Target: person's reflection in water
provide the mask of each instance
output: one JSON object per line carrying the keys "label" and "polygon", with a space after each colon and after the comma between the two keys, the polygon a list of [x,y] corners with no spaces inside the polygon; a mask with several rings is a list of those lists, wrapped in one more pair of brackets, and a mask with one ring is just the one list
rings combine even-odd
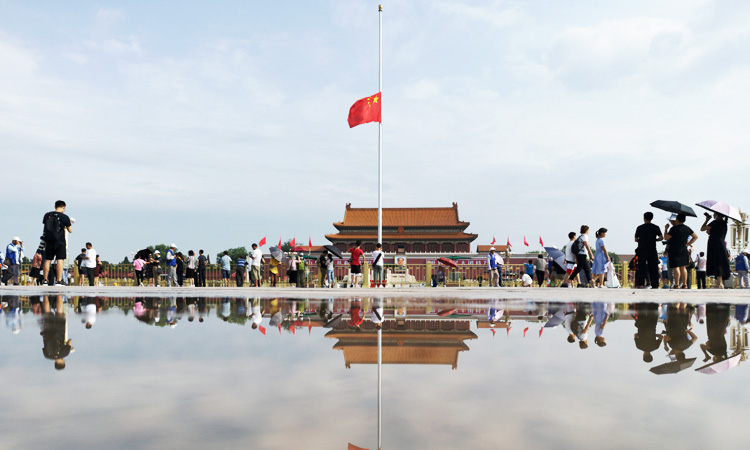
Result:
{"label": "person's reflection in water", "polygon": [[200,323],[204,322],[204,318],[207,312],[207,302],[205,297],[200,297],[197,301],[198,310],[199,316],[199,321]]}
{"label": "person's reflection in water", "polygon": [[45,358],[54,360],[54,367],[58,370],[63,370],[66,366],[65,358],[75,349],[72,346],[72,339],[67,337],[67,316],[64,307],[63,295],[58,295],[54,297],[54,310],[50,302],[50,296],[45,296],[42,307],[43,314],[40,320],[41,335],[43,339],[43,353]]}
{"label": "person's reflection in water", "polygon": [[221,309],[219,313],[219,317],[224,321],[228,321],[229,318],[231,313],[231,300],[227,298],[223,298],[222,300],[221,298]]}
{"label": "person's reflection in water", "polygon": [[320,300],[319,306],[317,310],[318,314],[321,319],[326,321],[331,319],[333,315],[334,305],[334,299],[328,299],[326,300]]}
{"label": "person's reflection in water", "polygon": [[92,298],[88,298],[80,297],[78,303],[78,311],[83,314],[83,319],[82,317],[81,323],[85,324],[85,329],[91,329],[96,321],[97,315],[100,309],[97,305],[97,300]]}
{"label": "person's reflection in water", "polygon": [[6,297],[7,303],[3,309],[4,314],[5,312],[6,326],[11,329],[12,334],[19,334],[23,326],[23,321],[22,312],[20,306],[20,297],[15,295]]}
{"label": "person's reflection in water", "polygon": [[735,307],[735,318],[742,326],[748,322],[748,314],[750,311],[750,305],[746,304],[736,304]]}
{"label": "person's reflection in water", "polygon": [[487,313],[487,318],[489,323],[491,327],[494,327],[496,322],[501,320],[504,314],[500,300],[493,300],[490,304]]}
{"label": "person's reflection in water", "polygon": [[30,296],[29,299],[30,309],[33,315],[41,315],[42,313],[42,297],[40,296]]}
{"label": "person's reflection in water", "polygon": [[380,297],[379,299],[375,299],[373,304],[372,311],[372,316],[371,321],[375,326],[378,330],[382,328],[383,319],[384,315],[383,301]]}
{"label": "person's reflection in water", "polygon": [[643,361],[649,363],[653,361],[653,357],[652,352],[658,349],[662,342],[662,334],[657,334],[656,329],[658,324],[659,312],[659,306],[655,303],[637,303],[634,305],[635,325],[637,331],[634,336],[635,346],[643,352]]}
{"label": "person's reflection in water", "polygon": [[169,297],[166,310],[166,324],[172,328],[176,327],[177,321],[176,317],[177,309],[177,304],[176,297]]}
{"label": "person's reflection in water", "polygon": [[686,303],[675,303],[667,306],[667,312],[665,326],[664,347],[668,354],[676,359],[681,361],[686,359],[685,351],[697,340],[697,336],[693,333],[690,321],[690,312]]}
{"label": "person's reflection in water", "polygon": [[264,311],[261,307],[261,301],[258,297],[251,300],[249,320],[251,321],[251,325],[252,329],[257,329],[261,323],[263,317]]}
{"label": "person's reflection in water", "polygon": [[601,302],[593,302],[592,307],[592,315],[595,325],[595,344],[600,347],[603,347],[607,345],[606,341],[603,335],[604,329],[610,316],[609,312],[612,308],[614,304]]}
{"label": "person's reflection in water", "polygon": [[566,319],[564,322],[568,330],[568,342],[574,343],[577,337],[579,343],[579,348],[583,350],[588,348],[588,331],[593,320],[593,316],[589,314],[591,307],[588,303],[578,302],[572,312],[572,315],[566,315]]}
{"label": "person's reflection in water", "polygon": [[700,347],[705,357],[703,361],[706,362],[712,359],[711,355],[713,355],[713,362],[717,362],[727,358],[727,351],[728,347],[725,337],[726,330],[730,323],[730,304],[708,304],[706,307],[706,324],[708,341],[704,344],[701,344]]}
{"label": "person's reflection in water", "polygon": [[190,298],[186,299],[186,301],[187,306],[188,322],[193,322],[196,316],[197,308],[196,299],[194,298]]}
{"label": "person's reflection in water", "polygon": [[353,327],[357,331],[361,331],[361,325],[364,320],[364,315],[361,310],[361,303],[359,299],[352,301],[349,313],[351,318],[350,317],[349,325]]}

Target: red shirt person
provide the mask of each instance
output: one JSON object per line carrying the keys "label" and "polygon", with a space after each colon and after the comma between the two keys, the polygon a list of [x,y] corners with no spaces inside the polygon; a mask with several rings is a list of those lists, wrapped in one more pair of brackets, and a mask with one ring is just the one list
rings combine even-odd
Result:
{"label": "red shirt person", "polygon": [[359,283],[361,275],[361,265],[360,258],[364,259],[364,253],[361,249],[361,241],[357,240],[355,245],[355,247],[349,249],[350,257],[350,287],[354,287]]}

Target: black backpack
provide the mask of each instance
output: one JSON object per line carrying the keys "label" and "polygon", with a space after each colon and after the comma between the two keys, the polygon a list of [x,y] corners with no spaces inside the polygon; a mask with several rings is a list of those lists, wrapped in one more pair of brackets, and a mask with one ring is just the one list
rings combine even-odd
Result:
{"label": "black backpack", "polygon": [[60,219],[60,214],[56,212],[50,212],[45,216],[44,221],[43,239],[48,243],[64,242],[64,231]]}
{"label": "black backpack", "polygon": [[579,254],[583,249],[583,243],[581,237],[579,237],[572,243],[571,248],[571,252],[575,255]]}

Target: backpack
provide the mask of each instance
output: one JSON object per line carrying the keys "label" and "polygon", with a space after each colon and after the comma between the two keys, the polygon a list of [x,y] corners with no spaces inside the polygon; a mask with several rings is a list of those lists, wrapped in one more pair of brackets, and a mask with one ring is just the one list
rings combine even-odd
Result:
{"label": "backpack", "polygon": [[572,243],[571,248],[571,252],[575,255],[580,253],[583,249],[583,243],[581,237],[579,237]]}
{"label": "backpack", "polygon": [[62,225],[60,221],[60,215],[56,212],[50,212],[45,215],[44,222],[43,239],[48,243],[64,242],[65,239]]}

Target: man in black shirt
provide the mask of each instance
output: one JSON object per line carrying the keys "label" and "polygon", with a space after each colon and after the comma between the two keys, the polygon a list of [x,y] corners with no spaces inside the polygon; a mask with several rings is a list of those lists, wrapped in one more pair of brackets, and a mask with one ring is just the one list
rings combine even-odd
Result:
{"label": "man in black shirt", "polygon": [[650,222],[653,220],[653,213],[647,211],[644,215],[644,224],[637,227],[635,234],[635,240],[638,244],[636,251],[638,259],[638,265],[636,273],[636,287],[644,287],[646,273],[648,272],[652,288],[659,289],[659,266],[658,253],[656,247],[656,242],[663,240],[663,236],[660,227]]}
{"label": "man in black shirt", "polygon": [[43,219],[44,229],[42,238],[45,242],[45,257],[43,273],[45,282],[47,280],[51,262],[53,259],[57,259],[56,270],[56,285],[64,285],[62,278],[64,262],[67,257],[65,230],[72,234],[72,223],[70,218],[64,213],[66,209],[66,203],[61,200],[55,201],[55,210],[50,212],[46,213]]}

